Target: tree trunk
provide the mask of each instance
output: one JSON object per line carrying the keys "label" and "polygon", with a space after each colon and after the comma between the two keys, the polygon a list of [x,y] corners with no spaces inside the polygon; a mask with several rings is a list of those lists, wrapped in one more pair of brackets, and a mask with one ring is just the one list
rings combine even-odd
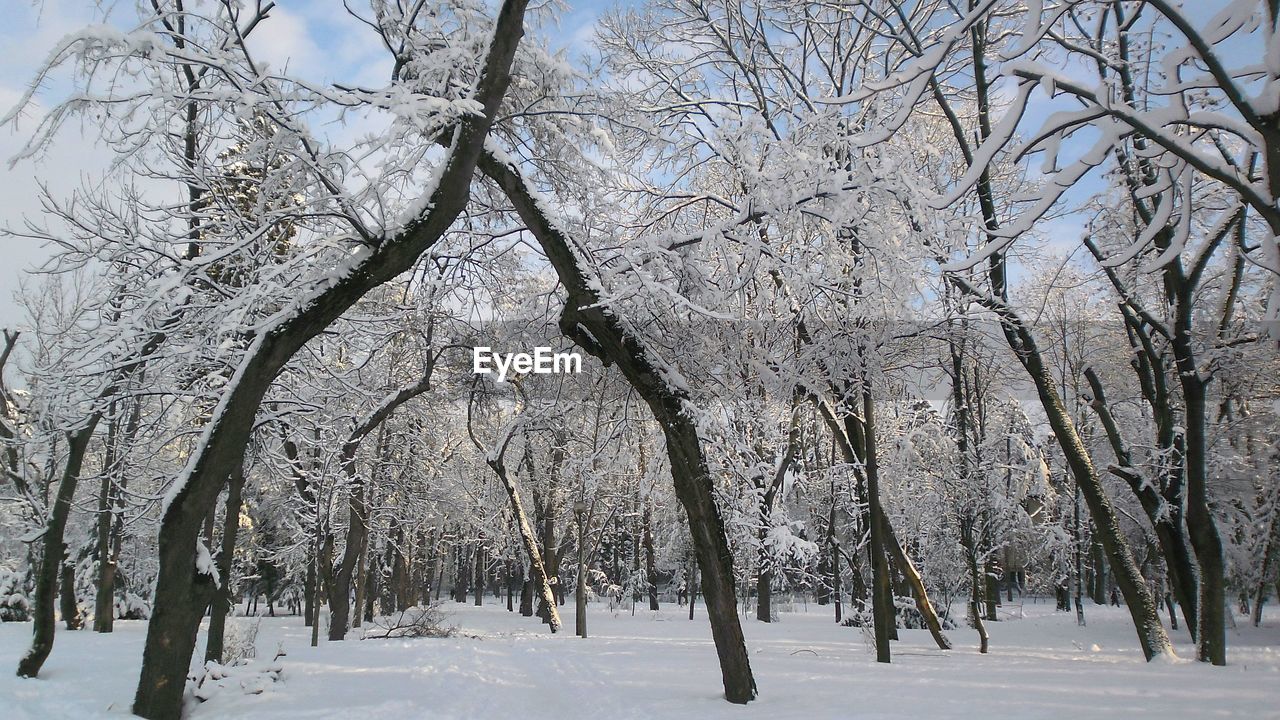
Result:
{"label": "tree trunk", "polygon": [[835,620],[838,624],[842,622],[841,558],[841,550],[835,534],[836,514],[834,491],[834,484],[833,489],[829,516],[828,537],[830,557],[829,561],[831,568],[831,579],[830,584],[833,603],[835,607]]}
{"label": "tree trunk", "polygon": [[874,401],[864,374],[863,399],[863,443],[870,522],[870,548],[873,578],[873,612],[875,623],[877,662],[890,663],[890,650],[889,641],[896,632],[896,621],[885,548],[884,514],[879,502],[879,477],[875,434]]}
{"label": "tree trunk", "polygon": [[967,563],[969,568],[971,589],[969,607],[969,615],[980,641],[980,654],[987,654],[989,647],[989,641],[981,610],[983,579],[979,569],[976,544],[973,538],[972,519],[966,519],[962,531],[962,544],[966,552]]}
{"label": "tree trunk", "polygon": [[1107,599],[1106,564],[1101,544],[1096,537],[1096,529],[1091,533],[1090,552],[1090,566],[1091,573],[1089,577],[1090,596],[1095,605],[1107,605]]}
{"label": "tree trunk", "polygon": [[1275,507],[1272,511],[1268,531],[1266,535],[1266,542],[1259,576],[1255,591],[1251,619],[1253,626],[1260,627],[1262,619],[1262,609],[1267,597],[1269,581],[1277,550],[1277,545],[1280,545],[1280,507]]}
{"label": "tree trunk", "polygon": [[952,649],[952,644],[943,632],[940,620],[929,598],[921,577],[910,558],[899,542],[887,517],[881,519],[887,547],[894,558],[897,566],[904,576],[911,589],[918,610],[935,642],[942,651]]}
{"label": "tree trunk", "polygon": [[[1118,464],[1109,468],[1112,474],[1123,479],[1133,492],[1153,528],[1168,573],[1173,596],[1181,607],[1185,622],[1193,640],[1197,638],[1198,572],[1192,556],[1183,515],[1180,469],[1166,470],[1163,478],[1158,484],[1132,467],[1131,455],[1111,412],[1101,380],[1092,368],[1085,368],[1084,375],[1092,391],[1089,402],[1102,424]],[[1161,374],[1156,375],[1153,345],[1138,343],[1135,347],[1139,362],[1135,367],[1152,411],[1157,417],[1158,449],[1172,458],[1182,457],[1184,452],[1173,429],[1175,420]],[[1100,568],[1103,564],[1101,547],[1095,543],[1091,548],[1097,550],[1093,564]],[[1093,590],[1094,601],[1100,604],[1105,602],[1103,589],[1099,587]],[[1135,321],[1132,325],[1135,336],[1143,328]]]}
{"label": "tree trunk", "polygon": [[495,454],[486,458],[486,462],[498,477],[507,495],[512,513],[520,538],[530,562],[531,577],[541,603],[539,610],[545,609],[544,618],[553,633],[557,632],[562,625],[544,560],[528,518],[518,489],[508,473],[502,458],[505,451],[505,445]]}
{"label": "tree trunk", "polygon": [[688,416],[673,409],[670,414],[665,415],[664,432],[677,494],[687,513],[702,579],[701,584],[719,657],[726,698],[731,702],[745,703],[755,698],[756,690],[736,609],[732,555],[727,543],[723,523],[711,491],[711,485],[695,427]]}
{"label": "tree trunk", "polygon": [[75,631],[83,628],[83,619],[77,601],[75,584],[76,564],[68,549],[65,553],[65,558],[61,565],[60,598],[60,611],[67,630]]}
{"label": "tree trunk", "polygon": [[757,571],[756,584],[757,606],[756,617],[757,621],[768,623],[772,622],[771,594],[773,574],[767,552],[764,548],[764,540],[765,528],[759,530],[761,546],[757,553]]}
{"label": "tree trunk", "polygon": [[[361,627],[366,594],[368,589],[367,568],[369,551],[367,537],[361,547],[357,562],[357,568],[355,572],[355,589],[354,610],[351,614],[351,628],[357,628]],[[427,597],[428,603],[431,598]]]}
{"label": "tree trunk", "polygon": [[726,699],[735,703],[748,703],[757,693],[736,609],[732,556],[712,490],[712,483],[686,393],[666,379],[670,369],[653,366],[653,355],[637,336],[626,330],[615,313],[602,307],[600,298],[561,231],[543,215],[534,196],[516,169],[487,155],[480,162],[481,169],[500,186],[532,234],[538,240],[566,290],[568,297],[560,319],[560,328],[580,346],[607,364],[616,363],[634,389],[644,398],[664,433],[676,494],[687,513],[695,550],[703,577],[704,593],[720,663]]}
{"label": "tree trunk", "polygon": [[[1144,656],[1149,660],[1161,655],[1172,655],[1173,651],[1160,619],[1156,605],[1120,529],[1117,516],[1098,477],[1088,450],[1079,436],[1070,413],[1058,394],[1052,374],[1046,366],[1028,325],[1008,304],[1005,257],[1000,252],[989,257],[987,274],[991,285],[991,293],[979,292],[960,276],[951,275],[947,278],[966,294],[997,314],[1007,343],[1035,385],[1044,411],[1097,527],[1113,574],[1127,603]],[[973,67],[978,109],[978,143],[991,137],[989,85],[986,70],[987,26],[976,22],[971,30]],[[994,206],[990,172],[983,169],[976,190],[990,243],[1005,243],[1005,239],[996,236],[1001,224]],[[962,127],[956,126],[956,135],[968,158],[972,158],[969,137]]]}
{"label": "tree trunk", "polygon": [[987,561],[984,568],[986,619],[993,622],[998,621],[998,608],[1000,603],[999,582],[997,575],[997,570],[990,549],[987,549]]}
{"label": "tree trunk", "polygon": [[478,607],[483,605],[483,599],[485,580],[486,554],[482,543],[478,543],[475,552],[474,567],[473,590],[474,605]]}
{"label": "tree trunk", "polygon": [[98,498],[95,555],[98,573],[95,599],[93,628],[95,632],[108,633],[113,632],[114,614],[114,594],[115,568],[111,552],[111,539],[114,514],[113,509],[115,499],[113,489],[115,473],[118,419],[116,413],[117,404],[112,402]]}
{"label": "tree trunk", "polygon": [[527,571],[527,576],[521,584],[520,607],[520,614],[525,617],[531,617],[535,615],[534,602],[534,591],[533,570],[531,566]]}
{"label": "tree trunk", "polygon": [[17,673],[21,677],[36,677],[52,649],[55,631],[54,605],[57,600],[59,579],[67,553],[67,547],[64,541],[66,523],[70,512],[84,457],[100,416],[96,413],[90,417],[85,426],[68,436],[68,456],[42,538],[42,560],[38,568],[33,601],[33,637],[31,646],[20,660]]}
{"label": "tree trunk", "polygon": [[646,498],[643,519],[643,542],[645,554],[645,568],[648,591],[649,609],[656,612],[659,608],[657,585],[657,578],[654,540],[652,530],[652,505],[650,500]]}
{"label": "tree trunk", "polygon": [[[360,584],[357,579],[356,598],[357,611],[354,623],[350,622],[350,599],[352,580],[361,576],[357,566],[362,567],[368,538],[368,513],[366,499],[366,484],[357,474],[356,456],[363,441],[375,428],[379,429],[376,457],[385,462],[389,451],[385,421],[402,405],[429,390],[435,362],[429,360],[421,378],[411,384],[401,388],[383,400],[372,412],[355,424],[341,450],[341,464],[350,492],[348,503],[348,522],[343,555],[333,579],[333,586],[329,592],[330,610],[330,625],[328,637],[329,641],[339,641],[344,639],[349,626],[359,626],[359,610],[362,598]],[[430,340],[433,326],[428,324],[427,336]],[[430,602],[429,596],[424,598],[424,605]]]}
{"label": "tree trunk", "polygon": [[691,556],[688,572],[688,599],[689,605],[688,614],[689,620],[694,620],[694,609],[697,593],[697,571],[696,556]]}
{"label": "tree trunk", "polygon": [[396,236],[383,238],[349,268],[341,271],[296,304],[295,309],[256,336],[240,365],[236,380],[225,392],[186,471],[167,500],[159,534],[160,558],[153,613],[150,620],[138,687],[133,706],[134,713],[150,720],[174,720],[180,716],[184,681],[193,654],[200,614],[212,589],[208,575],[194,571],[200,518],[218,495],[229,474],[241,461],[256,415],[268,387],[291,357],[372,289],[409,269],[452,225],[469,200],[471,179],[486,136],[497,114],[510,78],[510,67],[522,34],[526,0],[503,0],[474,96],[483,111],[460,118],[452,135],[452,145],[422,215],[407,224]]}
{"label": "tree trunk", "polygon": [[1226,665],[1226,639],[1225,566],[1221,541],[1207,494],[1206,465],[1207,432],[1206,423],[1206,397],[1205,386],[1193,364],[1182,360],[1183,354],[1176,351],[1178,332],[1175,332],[1175,349],[1186,408],[1186,517],[1188,533],[1199,568],[1197,659],[1220,666]]}
{"label": "tree trunk", "polygon": [[[340,641],[345,639],[350,619],[350,592],[353,575],[358,572],[367,542],[366,508],[364,500],[364,484],[348,473],[347,478],[353,485],[348,504],[348,521],[343,556],[334,575],[333,586],[329,594],[330,614],[329,641]],[[361,596],[357,588],[356,608],[360,607]],[[354,465],[354,455],[349,462]],[[354,625],[359,624],[358,617]]]}
{"label": "tree trunk", "polygon": [[243,489],[245,482],[245,474],[242,468],[233,474],[228,485],[221,542],[217,563],[221,584],[213,593],[210,621],[207,637],[205,660],[221,663],[223,659],[226,620],[233,602],[231,581],[233,568],[234,553],[238,531]]}
{"label": "tree trunk", "polygon": [[[1156,603],[1141,574],[1119,524],[1118,516],[1098,477],[1088,450],[1078,433],[1070,413],[1056,390],[1055,381],[1025,323],[1004,301],[977,291],[960,278],[951,275],[951,280],[969,295],[979,299],[1000,316],[1002,329],[1009,345],[1035,385],[1045,414],[1089,510],[1116,583],[1125,599],[1144,655],[1149,660],[1161,655],[1173,655],[1173,650],[1158,614]],[[1004,280],[998,279],[993,283],[1002,288]],[[993,270],[993,276],[1003,276]]]}

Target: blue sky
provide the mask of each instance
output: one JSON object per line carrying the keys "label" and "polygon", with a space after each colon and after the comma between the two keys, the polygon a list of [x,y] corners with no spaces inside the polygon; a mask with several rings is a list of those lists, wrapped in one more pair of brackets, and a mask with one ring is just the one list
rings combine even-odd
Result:
{"label": "blue sky", "polygon": [[[277,0],[277,9],[251,40],[256,55],[278,70],[287,66],[290,73],[320,84],[334,81],[371,86],[385,83],[390,71],[390,60],[369,29],[343,12],[339,0]],[[0,0],[5,21],[0,27],[0,114],[5,114],[22,93],[49,52],[64,35],[100,19],[95,10],[101,0]],[[35,177],[47,181],[55,194],[64,195],[101,172],[110,158],[107,152],[94,146],[92,130],[72,125],[46,155],[11,167],[0,163],[0,225],[20,226],[23,218],[39,215],[40,206]],[[605,10],[616,5],[633,6],[641,0],[588,0],[560,3],[555,10],[545,10],[544,35],[571,54],[586,50],[595,21]],[[11,299],[25,268],[40,264],[48,252],[32,241],[4,238],[0,276],[0,326],[11,327],[21,321],[21,313]],[[1059,250],[1078,246],[1083,218],[1073,215],[1041,223],[1041,235]],[[9,159],[20,149],[33,124],[29,121],[0,129],[0,158]],[[52,81],[37,97],[37,102],[54,102],[67,87],[65,79]],[[1033,100],[1027,120],[1043,118],[1055,104]],[[1069,194],[1076,201],[1096,189],[1097,173]],[[1085,138],[1064,144],[1064,156],[1070,157]],[[1228,54],[1248,53],[1251,48],[1236,44],[1229,47]],[[1218,2],[1195,6],[1194,12],[1206,12]],[[115,0],[123,7],[131,7],[132,0]],[[335,127],[335,132],[349,132],[347,128]]]}

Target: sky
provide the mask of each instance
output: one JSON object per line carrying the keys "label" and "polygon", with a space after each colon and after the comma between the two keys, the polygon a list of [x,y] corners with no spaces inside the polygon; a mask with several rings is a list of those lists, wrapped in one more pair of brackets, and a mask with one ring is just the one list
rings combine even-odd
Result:
{"label": "sky", "polygon": [[[339,0],[278,0],[269,20],[250,40],[257,58],[321,85],[336,81],[373,87],[385,84],[390,73],[390,58],[369,29],[343,12]],[[59,99],[70,88],[65,73],[46,83],[35,96],[35,105],[15,124],[0,126],[0,178],[0,227],[20,228],[26,218],[39,217],[41,206],[38,177],[55,196],[65,196],[82,184],[95,182],[112,158],[106,150],[95,145],[92,129],[71,124],[44,155],[10,165],[7,161],[21,150],[43,108]],[[52,49],[69,33],[99,19],[96,6],[130,8],[134,0],[0,0],[0,80],[0,116],[6,115],[27,88]],[[33,240],[0,236],[0,327],[21,327],[25,315],[14,298],[29,270],[37,267],[49,257],[49,250]],[[554,26],[545,33],[552,43],[574,54],[587,50],[595,23],[603,11],[616,4],[635,5],[641,0],[569,0],[560,2]],[[1078,249],[1084,220],[1077,214],[1043,221],[1038,229],[1052,250]],[[1056,108],[1048,102],[1030,108],[1027,118],[1035,122]],[[1070,192],[1076,201],[1094,191],[1093,178]],[[333,133],[359,133],[359,127],[333,127]],[[1083,142],[1079,139],[1064,143],[1064,155],[1072,156],[1069,146]],[[363,4],[357,0],[349,4],[358,8]]]}
{"label": "sky", "polygon": [[[338,0],[278,0],[269,20],[250,40],[256,55],[273,66],[321,83],[337,80],[375,87],[388,81],[391,65],[386,53],[370,30],[344,13]],[[85,182],[92,183],[109,165],[111,153],[95,145],[92,129],[73,123],[40,158],[9,162],[22,150],[42,109],[55,102],[68,87],[65,74],[45,84],[35,96],[36,104],[15,124],[0,128],[0,227],[21,228],[25,219],[38,217],[42,211],[38,178],[56,196],[64,196]],[[93,7],[113,3],[89,0],[0,0],[0,116],[6,116],[30,85],[40,67],[62,38],[92,22],[100,22]],[[22,327],[25,313],[14,297],[25,282],[33,282],[26,272],[46,262],[51,251],[34,240],[0,235],[0,328]],[[567,47],[586,48],[597,17],[612,1],[565,2],[551,40]],[[128,10],[129,0],[116,3]]]}

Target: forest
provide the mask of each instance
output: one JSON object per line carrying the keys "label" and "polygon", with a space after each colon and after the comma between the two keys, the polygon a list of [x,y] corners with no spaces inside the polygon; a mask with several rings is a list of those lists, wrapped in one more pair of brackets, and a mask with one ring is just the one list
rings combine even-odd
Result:
{"label": "forest", "polygon": [[[0,660],[0,714],[9,717],[450,717],[518,713],[530,717],[888,717],[941,681],[964,707],[907,710],[914,717],[969,717],[985,709],[1054,717],[1098,682],[1136,705],[1099,700],[1094,717],[1267,717],[1280,706],[1280,109],[1280,4],[1273,0],[540,0],[136,0],[49,4],[67,27],[0,111],[17,150],[5,159],[39,197],[39,211],[0,211],[5,245],[42,248],[42,261],[26,269],[0,349]],[[280,45],[304,23],[330,64],[280,61]],[[101,170],[55,174],[46,159],[63,152],[106,155]]]}

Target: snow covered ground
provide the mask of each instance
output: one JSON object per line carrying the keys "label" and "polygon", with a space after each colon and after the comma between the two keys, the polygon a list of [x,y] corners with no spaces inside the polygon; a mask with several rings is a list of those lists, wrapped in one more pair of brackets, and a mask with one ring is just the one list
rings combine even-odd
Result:
{"label": "snow covered ground", "polygon": [[[879,665],[860,629],[835,626],[826,607],[781,614],[779,624],[744,623],[760,698],[747,706],[733,706],[720,699],[720,679],[704,612],[693,623],[674,604],[662,612],[613,613],[593,605],[586,641],[569,634],[550,636],[534,621],[507,613],[504,606],[444,605],[463,634],[449,639],[367,640],[309,646],[309,632],[296,617],[264,618],[256,646],[268,660],[283,645],[282,680],[257,696],[225,691],[197,708],[194,718],[362,718],[374,719],[465,718],[770,718],[1007,718],[1019,720],[1076,718],[1280,718],[1280,613],[1273,613],[1259,630],[1242,624],[1230,633],[1230,667],[1214,668],[1192,662],[1144,664],[1124,610],[1086,605],[1088,627],[1076,627],[1073,614],[1056,613],[1044,603],[1006,606],[1008,620],[989,624],[993,652],[979,656],[971,629],[951,630],[955,651],[938,652],[924,631],[903,631],[891,665]],[[20,680],[11,673],[28,640],[29,624],[0,623],[0,720],[125,717],[137,677],[145,626],[144,622],[117,622],[117,633],[61,632],[40,680]],[[1192,656],[1185,632],[1179,632],[1178,652]],[[572,629],[572,605],[564,617]]]}

